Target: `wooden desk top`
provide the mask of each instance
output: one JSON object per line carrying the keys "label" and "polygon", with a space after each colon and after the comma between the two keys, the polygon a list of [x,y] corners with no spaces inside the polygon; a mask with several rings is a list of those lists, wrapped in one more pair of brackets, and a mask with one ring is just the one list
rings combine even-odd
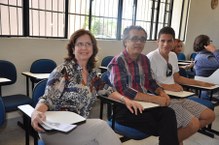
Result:
{"label": "wooden desk top", "polygon": [[28,77],[31,77],[37,79],[45,79],[49,77],[50,73],[36,73],[26,72],[22,72],[22,75],[24,75]]}
{"label": "wooden desk top", "polygon": [[8,82],[12,81],[10,79],[6,78],[4,78],[0,77],[0,83]]}

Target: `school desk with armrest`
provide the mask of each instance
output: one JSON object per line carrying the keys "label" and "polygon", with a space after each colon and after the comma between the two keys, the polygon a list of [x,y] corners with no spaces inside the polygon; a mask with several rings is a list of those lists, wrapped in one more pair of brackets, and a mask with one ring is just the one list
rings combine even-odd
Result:
{"label": "school desk with armrest", "polygon": [[100,100],[100,119],[103,119],[103,114],[104,104],[108,105],[107,106],[107,121],[110,126],[111,126],[114,131],[120,135],[122,136],[120,138],[121,142],[129,141],[128,140],[132,139],[136,140],[140,140],[148,137],[151,136],[149,133],[145,133],[138,130],[134,128],[123,125],[119,123],[115,120],[115,115],[114,113],[116,104],[117,105],[126,105],[116,100],[109,98],[106,96],[98,96],[98,97]]}

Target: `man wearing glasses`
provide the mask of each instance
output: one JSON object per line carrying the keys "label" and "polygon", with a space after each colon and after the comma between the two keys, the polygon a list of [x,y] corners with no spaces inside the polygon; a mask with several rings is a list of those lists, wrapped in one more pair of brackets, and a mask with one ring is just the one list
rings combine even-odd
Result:
{"label": "man wearing glasses", "polygon": [[148,133],[154,135],[159,136],[159,145],[178,145],[177,129],[176,122],[175,113],[171,108],[167,107],[169,104],[169,96],[164,92],[162,88],[157,85],[156,81],[152,78],[151,73],[149,61],[148,59],[142,52],[146,43],[147,35],[146,31],[140,26],[129,26],[124,30],[123,35],[123,40],[124,50],[117,56],[113,58],[111,62],[108,66],[108,70],[110,71],[109,79],[112,84],[116,89],[120,93],[126,97],[121,97],[120,101],[127,105],[128,100],[136,100],[156,103],[163,107],[160,107],[143,110],[141,105],[137,103],[133,103],[131,107],[136,111],[137,109],[138,113],[132,113],[127,109],[125,105],[123,107],[122,105],[116,106],[115,114],[115,118],[118,123],[135,128],[140,131]]}
{"label": "man wearing glasses", "polygon": [[[170,27],[165,27],[160,30],[158,35],[158,39],[157,41],[158,45],[157,49],[146,55],[150,59],[152,72],[153,76],[155,79],[163,89],[176,92],[183,91],[183,87],[179,84],[185,84],[203,86],[211,86],[212,84],[194,80],[181,76],[180,77],[177,57],[175,53],[171,51],[173,49],[175,34],[174,30]],[[189,99],[171,99],[169,107],[170,107],[175,111],[176,115],[178,131],[178,136],[180,144],[181,145],[183,144],[183,141],[195,133],[200,129],[213,122],[215,115],[213,111],[202,105]],[[195,98],[198,99],[200,98]]]}

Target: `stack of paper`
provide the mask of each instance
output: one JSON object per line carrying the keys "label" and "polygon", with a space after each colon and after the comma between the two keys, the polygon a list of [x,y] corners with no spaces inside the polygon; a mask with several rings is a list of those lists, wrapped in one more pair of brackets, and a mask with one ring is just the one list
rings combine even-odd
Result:
{"label": "stack of paper", "polygon": [[[44,129],[49,130],[56,130],[64,132],[68,132],[76,127],[77,125],[74,124],[80,123],[86,121],[86,118],[83,117],[73,112],[67,111],[46,111],[45,113],[46,117],[46,121],[42,121],[44,122],[41,124]],[[22,105],[18,106],[19,109],[28,116],[31,117],[31,115],[34,110],[35,109],[31,106],[27,104],[28,105]]]}
{"label": "stack of paper", "polygon": [[53,122],[47,121],[43,121],[43,123],[41,124],[44,129],[49,130],[54,130],[52,129],[57,130],[63,132],[68,132],[75,128],[77,125],[66,124],[64,123]]}

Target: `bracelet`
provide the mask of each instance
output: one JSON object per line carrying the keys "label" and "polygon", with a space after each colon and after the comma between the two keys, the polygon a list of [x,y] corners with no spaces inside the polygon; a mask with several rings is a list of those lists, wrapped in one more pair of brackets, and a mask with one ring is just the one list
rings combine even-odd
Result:
{"label": "bracelet", "polygon": [[124,96],[121,96],[120,101],[122,102],[126,101],[124,99]]}

